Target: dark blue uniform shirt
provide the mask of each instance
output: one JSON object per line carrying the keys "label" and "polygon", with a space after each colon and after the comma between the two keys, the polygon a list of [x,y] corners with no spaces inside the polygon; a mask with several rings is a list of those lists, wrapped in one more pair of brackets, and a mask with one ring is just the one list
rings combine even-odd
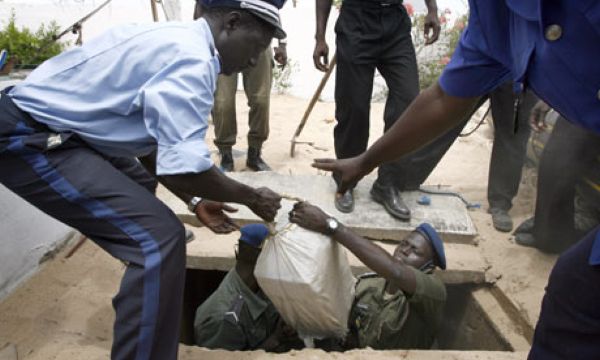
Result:
{"label": "dark blue uniform shirt", "polygon": [[[445,92],[453,96],[472,97],[486,94],[508,80],[514,81],[516,93],[528,86],[540,97],[570,121],[600,134],[600,0],[469,0],[470,10],[469,23],[462,36],[451,61],[440,78],[439,83]],[[600,265],[600,236],[597,235],[588,262],[593,265]]]}

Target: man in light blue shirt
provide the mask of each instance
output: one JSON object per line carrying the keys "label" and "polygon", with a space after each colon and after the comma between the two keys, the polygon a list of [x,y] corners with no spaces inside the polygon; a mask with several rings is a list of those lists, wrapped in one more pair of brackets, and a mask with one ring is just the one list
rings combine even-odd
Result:
{"label": "man in light blue shirt", "polygon": [[[493,90],[508,80],[513,80],[515,93],[520,94],[528,87],[571,122],[596,133],[600,133],[600,25],[600,2],[596,0],[495,0],[470,0],[470,19],[451,61],[437,83],[420,94],[390,130],[366,152],[354,158],[341,160],[317,159],[314,167],[337,172],[341,182],[338,191],[342,192],[380,164],[396,159],[428,143],[455,125],[475,104],[478,97]],[[546,360],[563,359],[594,360],[600,358],[600,246],[600,230],[596,228],[561,256],[551,273],[529,358]]]}
{"label": "man in light blue shirt", "polygon": [[269,45],[272,38],[285,36],[279,21],[278,8],[269,1],[255,0],[213,0],[209,11],[200,20],[189,23],[170,23],[122,26],[111,30],[96,39],[53,58],[41,65],[22,83],[1,92],[0,103],[0,182],[44,212],[79,230],[112,255],[128,263],[119,292],[112,302],[116,312],[112,359],[176,359],[178,346],[185,267],[184,228],[173,212],[153,195],[157,179],[182,199],[204,224],[217,233],[231,232],[237,228],[224,211],[232,210],[222,202],[242,203],[267,221],[272,221],[280,205],[280,196],[265,188],[252,188],[228,178],[215,168],[204,140],[218,74],[236,72],[254,64],[258,55]]}

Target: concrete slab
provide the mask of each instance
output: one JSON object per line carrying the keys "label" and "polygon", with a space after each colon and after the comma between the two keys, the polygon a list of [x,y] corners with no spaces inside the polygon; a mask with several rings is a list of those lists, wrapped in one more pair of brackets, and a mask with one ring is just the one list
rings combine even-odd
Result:
{"label": "concrete slab", "polygon": [[[195,233],[195,239],[187,245],[187,268],[194,269],[227,271],[235,265],[235,248],[239,238],[239,232],[226,235],[215,235],[205,228],[196,228],[187,226]],[[490,267],[478,251],[477,247],[461,244],[447,244],[445,249],[448,263],[447,270],[438,273],[444,282],[450,284],[478,284],[486,282],[485,272]],[[354,274],[359,274],[370,271],[361,261],[348,251],[348,258]],[[389,242],[375,241],[381,246],[391,253],[397,245]]]}
{"label": "concrete slab", "polygon": [[[251,172],[235,172],[227,175],[237,180],[254,187],[265,186],[279,193],[303,199],[320,207],[325,211],[335,217],[361,235],[372,239],[400,240],[422,222],[429,222],[438,230],[445,242],[466,243],[472,243],[477,233],[476,229],[463,202],[456,197],[440,195],[428,195],[431,199],[431,205],[418,205],[417,200],[424,194],[420,192],[403,192],[403,197],[412,212],[411,222],[404,222],[396,219],[389,215],[382,206],[371,200],[369,193],[373,179],[367,178],[360,182],[355,192],[356,207],[353,213],[345,214],[336,210],[332,200],[335,189],[335,184],[330,176],[318,175],[285,175],[272,172],[255,173]],[[184,221],[194,223],[195,219],[188,212],[185,205],[173,195],[162,191],[160,196]],[[240,211],[231,216],[240,223],[256,222],[261,220],[244,206],[239,206]]]}
{"label": "concrete slab", "polygon": [[381,360],[385,359],[426,360],[525,360],[527,356],[527,352],[471,351],[447,351],[425,350],[408,350],[378,351],[370,349],[355,350],[342,353],[333,352],[329,353],[321,350],[309,349],[310,350],[293,351],[282,354],[277,354],[267,353],[263,351],[255,351],[233,352],[222,350],[210,350],[203,348],[181,345],[179,351],[179,359],[184,360],[203,359],[207,360],[252,359],[325,359],[342,359],[349,360],[368,359]]}
{"label": "concrete slab", "polygon": [[495,329],[496,333],[500,335],[512,351],[528,351],[531,347],[531,343],[533,334],[524,328],[524,319],[518,314],[512,313],[505,308],[499,299],[494,296],[493,290],[484,287],[476,290],[471,294],[475,303],[485,314],[489,322]]}

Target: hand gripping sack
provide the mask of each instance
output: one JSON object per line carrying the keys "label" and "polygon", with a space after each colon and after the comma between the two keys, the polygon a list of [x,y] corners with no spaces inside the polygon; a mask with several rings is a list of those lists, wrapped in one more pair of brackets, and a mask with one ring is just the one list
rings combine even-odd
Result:
{"label": "hand gripping sack", "polygon": [[348,329],[347,322],[354,296],[355,280],[349,265],[345,249],[329,237],[304,229],[281,218],[277,225],[277,233],[266,241],[256,264],[255,276],[261,288],[273,303],[287,324],[295,329],[303,337],[323,338],[328,337],[344,338]]}

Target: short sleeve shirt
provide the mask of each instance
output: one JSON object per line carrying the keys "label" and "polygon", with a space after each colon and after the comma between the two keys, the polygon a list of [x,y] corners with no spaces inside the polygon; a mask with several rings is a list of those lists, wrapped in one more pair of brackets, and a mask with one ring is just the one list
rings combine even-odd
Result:
{"label": "short sleeve shirt", "polygon": [[211,167],[210,153],[204,141],[220,67],[220,63],[210,28],[203,18],[193,22],[175,22],[120,26],[112,29],[97,38],[48,60],[32,72],[25,80],[14,87],[9,94],[17,106],[54,131],[75,133],[96,150],[110,157],[134,157],[146,155],[157,149],[157,175],[203,172]]}
{"label": "short sleeve shirt", "polygon": [[469,0],[470,13],[468,26],[463,33],[452,58],[439,80],[440,85],[447,94],[460,97],[473,97],[486,94],[508,80],[514,81],[515,91],[519,92],[529,86],[536,94],[570,121],[600,134],[600,66],[596,65],[600,54],[600,3],[596,0],[495,0]]}

